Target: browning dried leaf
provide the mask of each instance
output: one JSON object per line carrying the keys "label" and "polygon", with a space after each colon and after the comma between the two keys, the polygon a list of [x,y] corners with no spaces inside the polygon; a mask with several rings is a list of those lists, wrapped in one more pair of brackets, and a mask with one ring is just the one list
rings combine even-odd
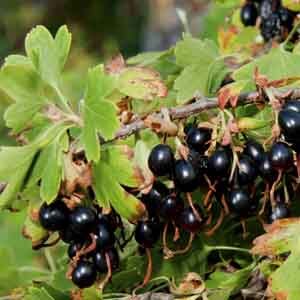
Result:
{"label": "browning dried leaf", "polygon": [[120,74],[121,72],[125,67],[126,66],[125,61],[122,55],[122,54],[118,53],[120,54],[118,54],[105,64],[105,71],[109,74]]}

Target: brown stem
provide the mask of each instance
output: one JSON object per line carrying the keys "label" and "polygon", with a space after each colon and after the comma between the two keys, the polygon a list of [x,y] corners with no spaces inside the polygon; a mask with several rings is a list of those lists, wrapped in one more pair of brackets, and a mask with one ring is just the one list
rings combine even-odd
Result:
{"label": "brown stem", "polygon": [[[205,110],[212,109],[218,107],[218,98],[212,98],[200,97],[202,98],[192,103],[189,103],[185,105],[168,109],[169,116],[172,120],[179,119],[183,119],[191,116],[196,115]],[[136,132],[146,128],[143,119],[137,116],[134,121],[128,124],[123,126],[116,134],[114,138],[115,139],[125,138],[135,133]],[[277,90],[275,88],[273,93],[276,98],[283,98],[296,99],[300,98],[300,89],[291,89]],[[259,92],[250,92],[248,93],[243,93],[239,95],[238,102],[239,105],[253,102],[257,102],[260,98]],[[151,114],[154,116],[162,116],[162,111]]]}
{"label": "brown stem", "polygon": [[98,289],[103,290],[106,285],[110,280],[112,276],[112,268],[110,258],[108,253],[106,251],[105,256],[106,261],[108,272],[107,270],[107,275],[105,277],[101,282]]}
{"label": "brown stem", "polygon": [[279,170],[279,172],[276,180],[273,184],[270,191],[270,198],[272,207],[273,209],[276,204],[275,197],[275,193],[276,187],[280,181],[282,176],[282,170]]}
{"label": "brown stem", "polygon": [[208,236],[212,236],[215,232],[221,225],[224,219],[224,215],[225,216],[223,208],[222,208],[220,212],[220,214],[216,224],[210,229],[207,231],[205,231],[205,235]]}
{"label": "brown stem", "polygon": [[191,193],[187,192],[189,193],[186,193],[187,199],[190,206],[191,207],[194,214],[199,222],[202,222],[202,219],[199,213],[195,207],[193,203],[193,201]]}
{"label": "brown stem", "polygon": [[145,248],[148,261],[147,269],[142,285],[142,287],[146,286],[150,280],[151,279],[153,266],[152,261],[151,249],[149,248]]}
{"label": "brown stem", "polygon": [[176,255],[181,255],[187,253],[190,249],[192,245],[192,243],[194,239],[195,235],[194,233],[190,233],[189,240],[186,246],[185,247],[185,248],[177,250],[172,252],[174,257]]}
{"label": "brown stem", "polygon": [[266,205],[268,200],[269,190],[269,185],[267,182],[266,187],[264,193],[263,200],[263,204],[261,210],[259,212],[259,216],[263,215],[263,214],[265,210]]}
{"label": "brown stem", "polygon": [[221,197],[221,203],[224,209],[225,213],[225,215],[227,215],[231,212],[230,211],[225,198],[225,197],[224,193]]}

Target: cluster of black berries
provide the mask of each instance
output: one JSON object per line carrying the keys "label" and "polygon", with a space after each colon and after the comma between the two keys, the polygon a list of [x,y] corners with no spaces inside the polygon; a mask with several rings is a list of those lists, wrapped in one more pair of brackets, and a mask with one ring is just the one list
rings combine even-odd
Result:
{"label": "cluster of black berries", "polygon": [[70,259],[70,277],[75,285],[81,288],[85,288],[94,284],[98,275],[97,273],[104,274],[108,272],[108,269],[112,271],[119,267],[119,256],[115,246],[116,239],[114,232],[117,227],[117,219],[115,213],[103,214],[98,207],[93,208],[82,206],[78,206],[71,211],[62,200],[57,200],[48,205],[44,202],[39,211],[39,219],[43,228],[51,232],[58,232],[61,239],[68,244],[68,255]]}
{"label": "cluster of black berries", "polygon": [[246,26],[255,26],[259,18],[259,21],[261,34],[266,42],[276,37],[279,40],[283,40],[292,29],[294,21],[296,14],[293,12],[281,6],[281,0],[261,0],[263,1],[255,0],[247,0],[243,7],[241,9],[241,19],[242,23]]}

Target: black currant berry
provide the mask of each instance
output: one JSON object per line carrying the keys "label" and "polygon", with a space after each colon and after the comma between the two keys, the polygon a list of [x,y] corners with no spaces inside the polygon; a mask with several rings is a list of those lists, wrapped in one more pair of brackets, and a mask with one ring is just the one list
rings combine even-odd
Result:
{"label": "black currant berry", "polygon": [[76,207],[72,212],[70,216],[70,224],[71,228],[74,232],[84,236],[92,232],[95,227],[96,222],[97,218],[96,214],[92,208],[86,207],[80,206],[82,207]]}
{"label": "black currant berry", "polygon": [[67,207],[64,202],[58,200],[50,204],[43,203],[39,211],[39,220],[43,228],[50,231],[58,231],[63,229],[68,225],[69,215],[69,211]]}
{"label": "black currant berry", "polygon": [[68,247],[67,254],[68,252],[68,257],[71,259],[76,256],[76,253],[83,247],[83,243],[79,243],[73,242],[75,243],[71,243]]}
{"label": "black currant berry", "polygon": [[74,231],[70,228],[72,227],[68,225],[68,226],[63,229],[64,230],[59,231],[59,235],[62,241],[68,244],[72,242],[81,240],[81,235],[74,233]]}
{"label": "black currant berry", "polygon": [[186,192],[191,192],[197,188],[198,184],[198,175],[196,170],[190,162],[185,160],[177,160],[175,164],[174,171],[174,179],[176,187],[180,189],[181,191]]}
{"label": "black currant berry", "polygon": [[216,178],[224,178],[229,174],[231,166],[231,156],[228,150],[223,148],[219,148],[209,157],[208,164],[208,172],[211,177]]}
{"label": "black currant berry", "polygon": [[250,198],[249,194],[246,190],[238,188],[236,188],[230,192],[227,201],[231,211],[237,215],[242,216],[244,216],[248,214],[252,209],[253,202]]}
{"label": "black currant berry", "polygon": [[254,3],[248,2],[242,7],[240,17],[241,15],[241,22],[246,26],[253,26],[257,23],[256,22],[258,15],[258,11],[256,6]]}
{"label": "black currant berry", "polygon": [[101,212],[98,212],[97,215],[97,224],[101,224],[108,227],[113,231],[115,231],[118,227],[118,218],[117,214],[113,211],[109,212],[111,213],[105,214]]}
{"label": "black currant berry", "polygon": [[[203,225],[203,220],[199,220],[191,207],[186,207],[181,213],[179,219],[179,225],[186,231],[193,233],[199,232]],[[197,206],[196,208],[201,218],[200,208],[199,210]]]}
{"label": "black currant berry", "polygon": [[263,158],[259,166],[259,172],[262,179],[270,183],[274,182],[276,179],[278,175],[278,173],[276,169],[272,166],[268,153],[266,153],[263,157]]}
{"label": "black currant berry", "polygon": [[168,188],[162,183],[156,180],[153,184],[151,189],[148,194],[143,194],[141,198],[141,200],[146,207],[147,210],[149,215],[153,216],[158,214],[158,210],[160,203],[164,197],[165,197],[170,193]]}
{"label": "black currant berry", "polygon": [[155,176],[163,176],[168,175],[172,173],[174,160],[174,155],[171,148],[168,145],[160,144],[153,148],[149,156],[148,161],[148,166]]}
{"label": "black currant berry", "polygon": [[246,141],[245,147],[243,153],[244,154],[251,158],[255,163],[256,165],[260,165],[259,164],[263,158],[264,154],[264,150],[263,146],[259,143],[255,141],[248,141],[247,143]]}
{"label": "black currant berry", "polygon": [[171,194],[167,196],[161,201],[159,209],[159,213],[162,218],[166,220],[175,219],[183,209],[184,208],[184,204],[183,201],[179,195],[175,195]]}
{"label": "black currant berry", "polygon": [[295,14],[291,11],[283,7],[280,7],[278,11],[280,18],[282,26],[286,27],[289,31],[290,30],[292,29],[295,16]]}
{"label": "black currant berry", "polygon": [[271,15],[278,7],[278,4],[274,2],[276,1],[270,0],[264,0],[261,2],[259,14],[262,19],[268,19]]}
{"label": "black currant berry", "polygon": [[289,146],[287,144],[280,142],[276,142],[278,143],[273,144],[270,150],[269,155],[270,161],[272,166],[277,169],[286,170],[290,168],[293,164],[293,153]]}
{"label": "black currant berry", "polygon": [[239,159],[238,176],[238,181],[240,185],[244,185],[249,184],[254,182],[258,174],[257,168],[256,168],[254,163],[251,158],[250,158],[247,156],[242,156],[240,160]]}
{"label": "black currant berry", "polygon": [[289,111],[293,111],[299,113],[300,113],[300,100],[290,100],[286,102],[282,109],[283,110]]}
{"label": "black currant berry", "polygon": [[290,217],[290,211],[288,207],[285,203],[281,202],[279,203],[277,203],[275,207],[274,207],[270,216],[270,221],[271,223],[275,221],[276,220]]}
{"label": "black currant berry", "polygon": [[75,285],[82,289],[87,288],[91,286],[95,283],[97,276],[97,272],[95,267],[92,263],[85,261],[79,261],[77,265],[74,269],[72,273],[72,280]]}
{"label": "black currant berry", "polygon": [[187,135],[186,140],[188,147],[201,154],[202,154],[207,150],[209,146],[209,142],[211,139],[211,130],[207,128],[193,128],[191,129],[190,129]]}
{"label": "black currant berry", "polygon": [[286,137],[289,139],[299,140],[300,126],[300,113],[290,110],[281,110],[279,114],[278,119],[279,125],[281,129],[281,131],[284,135]]}
{"label": "black currant berry", "polygon": [[108,272],[108,268],[107,264],[106,257],[105,253],[109,256],[109,257],[111,268],[112,271],[116,270],[119,266],[119,256],[117,250],[114,248],[112,248],[106,251],[107,252],[98,252],[94,253],[93,258],[93,262],[98,272],[102,273],[106,273]]}
{"label": "black currant berry", "polygon": [[109,226],[102,224],[98,224],[95,231],[95,235],[97,247],[97,250],[103,251],[105,250],[113,247],[115,242],[115,236],[112,230],[111,230]]}
{"label": "black currant berry", "polygon": [[136,227],[135,232],[135,239],[141,246],[145,248],[149,248],[153,247],[156,242],[158,241],[160,234],[160,230],[159,225],[155,222],[148,220],[150,221],[139,221]]}
{"label": "black currant berry", "polygon": [[260,26],[261,34],[266,42],[272,39],[272,38],[279,37],[280,39],[282,30],[280,17],[278,13],[277,12],[273,12],[267,19],[263,19]]}

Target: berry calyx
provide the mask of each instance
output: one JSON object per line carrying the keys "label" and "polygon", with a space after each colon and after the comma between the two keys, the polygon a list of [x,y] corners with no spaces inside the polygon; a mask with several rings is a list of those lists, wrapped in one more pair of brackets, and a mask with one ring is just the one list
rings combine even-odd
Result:
{"label": "berry calyx", "polygon": [[91,286],[95,283],[97,276],[96,268],[95,268],[94,264],[90,263],[91,262],[81,260],[74,269],[72,273],[72,280],[75,285],[82,289],[87,288]]}
{"label": "berry calyx", "polygon": [[62,230],[68,225],[69,215],[69,211],[67,207],[64,202],[58,200],[48,205],[47,203],[43,203],[39,211],[39,220],[43,228],[50,231],[57,231]]}
{"label": "berry calyx", "polygon": [[172,150],[168,145],[160,144],[153,148],[149,156],[148,160],[148,164],[149,168],[155,176],[161,176],[170,175],[173,169],[174,157]]}

